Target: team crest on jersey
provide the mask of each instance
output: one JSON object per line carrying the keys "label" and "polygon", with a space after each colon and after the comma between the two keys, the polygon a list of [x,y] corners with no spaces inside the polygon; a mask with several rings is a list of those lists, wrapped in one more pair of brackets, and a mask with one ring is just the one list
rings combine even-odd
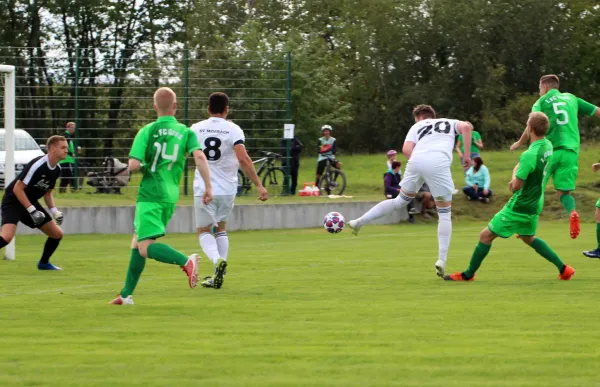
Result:
{"label": "team crest on jersey", "polygon": [[41,180],[33,186],[42,190],[47,191],[50,189],[50,182],[45,180]]}

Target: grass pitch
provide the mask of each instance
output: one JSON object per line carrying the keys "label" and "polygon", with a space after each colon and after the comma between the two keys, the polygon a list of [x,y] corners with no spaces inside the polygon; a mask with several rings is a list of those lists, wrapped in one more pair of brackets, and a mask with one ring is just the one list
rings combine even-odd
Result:
{"label": "grass pitch", "polygon": [[[541,222],[539,233],[577,273],[570,282],[558,281],[556,269],[517,239],[497,240],[474,283],[446,283],[435,276],[433,266],[437,257],[436,223],[365,227],[357,238],[348,231],[330,236],[323,229],[232,233],[228,273],[223,289],[188,289],[186,278],[180,268],[149,261],[134,297],[136,305],[129,307],[106,305],[120,291],[129,259],[129,236],[66,236],[53,260],[64,272],[38,272],[35,267],[44,238],[19,236],[16,262],[0,261],[0,386],[85,386],[316,385],[357,386],[380,385],[427,386],[597,386],[600,334],[598,303],[599,262],[582,257],[580,250],[595,247],[595,226],[585,224],[578,240],[569,240],[567,223]],[[455,222],[448,271],[465,269],[484,222]],[[200,250],[194,235],[169,235],[164,241],[189,253]],[[201,275],[210,273],[206,258],[201,263]]]}

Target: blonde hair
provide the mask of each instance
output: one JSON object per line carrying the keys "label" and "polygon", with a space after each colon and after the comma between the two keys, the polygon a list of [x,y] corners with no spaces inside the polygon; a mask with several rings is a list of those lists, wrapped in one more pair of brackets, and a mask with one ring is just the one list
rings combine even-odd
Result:
{"label": "blonde hair", "polygon": [[154,103],[159,111],[167,111],[173,108],[173,105],[176,101],[176,95],[174,91],[170,88],[166,87],[158,88],[154,94],[153,100],[154,98]]}
{"label": "blonde hair", "polygon": [[543,85],[547,86],[551,89],[558,89],[560,85],[560,81],[558,76],[554,74],[547,74],[549,75],[545,75],[540,78],[540,83]]}
{"label": "blonde hair", "polygon": [[541,137],[545,136],[548,130],[550,124],[548,118],[545,113],[539,112],[531,112],[529,116],[527,124],[535,134],[536,136]]}

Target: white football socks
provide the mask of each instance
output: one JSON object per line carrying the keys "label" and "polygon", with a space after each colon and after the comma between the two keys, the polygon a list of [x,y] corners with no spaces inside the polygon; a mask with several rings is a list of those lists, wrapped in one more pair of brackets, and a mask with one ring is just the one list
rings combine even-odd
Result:
{"label": "white football socks", "polygon": [[217,243],[214,237],[211,233],[205,233],[201,234],[199,238],[200,245],[207,256],[215,265],[220,257],[218,248]]}
{"label": "white football socks", "polygon": [[443,208],[437,208],[439,218],[438,223],[438,232],[439,254],[439,260],[443,261],[444,265],[446,264],[449,247],[451,238],[452,230],[451,211],[451,207],[447,207]]}
{"label": "white football socks", "polygon": [[216,232],[215,237],[216,241],[220,258],[227,260],[229,245],[229,241],[228,237],[227,232],[223,231],[224,232]]}
{"label": "white football socks", "polygon": [[389,199],[381,202],[373,207],[369,211],[359,218],[357,220],[359,226],[362,226],[371,222],[388,214],[407,206],[414,198],[407,196],[401,191],[398,196],[394,199]]}

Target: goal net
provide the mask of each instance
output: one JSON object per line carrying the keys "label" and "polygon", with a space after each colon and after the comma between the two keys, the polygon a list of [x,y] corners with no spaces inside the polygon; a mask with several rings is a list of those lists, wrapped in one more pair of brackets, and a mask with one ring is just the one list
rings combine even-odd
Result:
{"label": "goal net", "polygon": [[[0,100],[3,122],[0,132],[0,177],[2,190],[15,179],[15,164],[14,160],[15,140],[14,136],[15,130],[15,70],[14,66],[6,65],[0,65],[0,78],[2,81],[2,90],[0,96]],[[11,242],[5,249],[5,255],[6,259],[15,260],[15,237]]]}

